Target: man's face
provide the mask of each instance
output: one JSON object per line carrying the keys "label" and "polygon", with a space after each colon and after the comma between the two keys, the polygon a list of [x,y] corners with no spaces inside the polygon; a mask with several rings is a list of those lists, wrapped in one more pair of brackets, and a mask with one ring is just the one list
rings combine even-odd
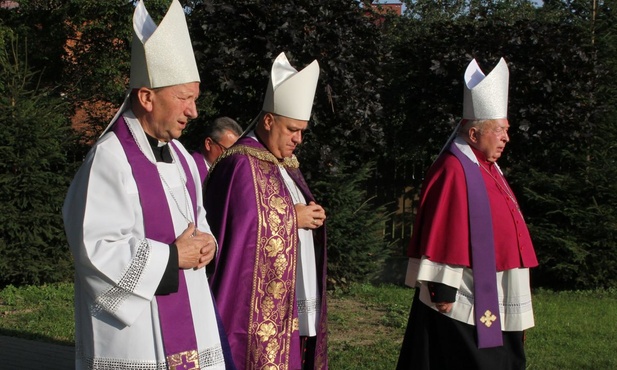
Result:
{"label": "man's face", "polygon": [[505,147],[509,141],[508,130],[510,126],[507,119],[499,119],[495,120],[491,120],[484,125],[481,131],[476,129],[471,139],[474,147],[484,153],[488,161],[495,162],[500,158]]}
{"label": "man's face", "polygon": [[239,137],[234,132],[229,130],[225,130],[223,134],[220,136],[219,140],[215,140],[214,138],[208,137],[205,140],[204,146],[205,148],[205,157],[208,163],[211,164],[226,150],[230,147],[237,141]]}
{"label": "man's face", "polygon": [[199,82],[193,82],[191,83],[181,84],[152,90],[151,100],[149,107],[149,111],[145,120],[144,129],[149,135],[163,142],[167,142],[180,137],[189,120],[197,117],[198,115],[195,102],[199,95]]}
{"label": "man's face", "polygon": [[265,141],[268,148],[277,158],[284,158],[291,157],[295,149],[302,141],[302,137],[303,131],[308,127],[308,121],[294,119],[270,113],[266,113],[264,120],[264,127],[267,132],[267,138],[261,138]]}

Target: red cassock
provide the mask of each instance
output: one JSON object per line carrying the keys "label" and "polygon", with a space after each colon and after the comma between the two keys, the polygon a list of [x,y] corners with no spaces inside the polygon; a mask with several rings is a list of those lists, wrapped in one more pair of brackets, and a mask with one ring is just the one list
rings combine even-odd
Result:
{"label": "red cassock", "polygon": [[[463,266],[472,268],[467,191],[464,171],[462,166],[456,157],[449,152],[444,152],[431,167],[423,184],[419,206],[407,255],[413,259],[425,256],[433,262]],[[474,149],[475,154],[484,170],[481,171],[486,187],[490,203],[497,272],[522,267],[530,268],[538,265],[536,256],[528,230],[513,193],[506,181],[493,163],[487,161],[482,153]]]}

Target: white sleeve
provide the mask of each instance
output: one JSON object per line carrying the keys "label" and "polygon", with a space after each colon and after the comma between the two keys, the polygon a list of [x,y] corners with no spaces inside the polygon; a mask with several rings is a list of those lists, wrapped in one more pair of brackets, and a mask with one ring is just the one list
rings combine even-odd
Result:
{"label": "white sleeve", "polygon": [[95,316],[100,309],[109,313],[125,325],[130,326],[150,304],[166,268],[169,257],[169,248],[167,244],[145,238],[142,212],[136,185],[124,152],[114,134],[110,133],[91,150],[70,187],[63,209],[63,215],[67,237],[75,260],[76,276],[85,288],[91,304],[91,313]]}
{"label": "white sleeve", "polygon": [[458,289],[461,285],[463,278],[464,267],[460,266],[451,265],[433,262],[424,256],[420,259],[409,258],[405,284],[411,287],[419,286],[421,284],[425,282],[432,282],[444,284]]}

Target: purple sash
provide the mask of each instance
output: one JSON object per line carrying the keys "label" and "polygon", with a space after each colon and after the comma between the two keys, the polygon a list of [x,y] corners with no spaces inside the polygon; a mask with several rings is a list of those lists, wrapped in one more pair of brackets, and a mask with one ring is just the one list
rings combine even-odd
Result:
{"label": "purple sash", "polygon": [[[149,161],[140,149],[129,131],[127,124],[121,115],[112,128],[126,153],[138,190],[144,217],[145,234],[147,238],[169,244],[173,243],[176,238],[171,215],[161,180],[155,164]],[[167,361],[168,368],[185,365],[191,365],[190,369],[199,369],[199,361],[198,350],[187,287],[183,270],[178,269],[179,281],[178,292],[167,295],[156,296],[164,348]],[[186,186],[193,205],[194,212],[196,212],[196,190],[192,176],[185,158],[180,154],[178,156],[187,178]],[[177,152],[175,145],[170,143]]]}
{"label": "purple sash", "polygon": [[208,173],[208,169],[203,156],[199,151],[197,151],[192,153],[192,157],[193,157],[196,163],[200,177],[200,182],[203,186],[203,184]]}
{"label": "purple sash", "polygon": [[491,212],[489,200],[484,180],[477,165],[473,162],[452,142],[449,146],[449,151],[455,155],[463,166],[466,179],[470,226],[470,232],[475,303],[474,307],[476,327],[478,338],[478,348],[485,348],[498,347],[503,345],[498,299],[496,277],[496,268],[493,233]]}

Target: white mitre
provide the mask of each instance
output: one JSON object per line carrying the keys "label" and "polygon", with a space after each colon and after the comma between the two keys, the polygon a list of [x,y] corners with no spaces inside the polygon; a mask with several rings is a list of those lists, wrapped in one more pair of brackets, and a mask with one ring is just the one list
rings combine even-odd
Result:
{"label": "white mitre", "polygon": [[136,5],[133,20],[133,37],[131,59],[130,88],[137,88],[143,87],[156,88],[200,81],[199,75],[184,11],[178,0],[173,0],[165,16],[157,27],[146,9],[143,0]]}
{"label": "white mitre", "polygon": [[509,75],[509,71],[505,61],[502,57],[496,67],[487,75],[483,73],[475,59],[471,61],[466,70],[464,77],[465,84],[464,89],[463,119],[471,120],[498,119],[507,118]]}
{"label": "white mitre", "polygon": [[301,71],[299,72],[293,67],[290,64],[284,53],[281,53],[275,60],[272,66],[270,78],[263,106],[262,111],[276,114],[295,119],[307,121],[310,119],[316,88],[320,70],[317,60],[315,60]]}
{"label": "white mitre", "polygon": [[136,6],[133,17],[133,35],[131,57],[131,67],[129,87],[124,102],[106,129],[103,134],[110,128],[112,123],[116,121],[119,115],[129,108],[130,102],[129,96],[132,89],[144,87],[151,88],[157,88],[193,82],[200,82],[200,79],[183,8],[178,0],[173,0],[165,16],[157,26],[149,14],[142,0]]}

